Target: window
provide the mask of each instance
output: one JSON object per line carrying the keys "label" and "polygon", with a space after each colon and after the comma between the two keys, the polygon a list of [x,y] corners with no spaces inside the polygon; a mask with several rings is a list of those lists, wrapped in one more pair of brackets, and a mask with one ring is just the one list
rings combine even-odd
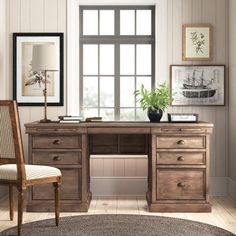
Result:
{"label": "window", "polygon": [[146,88],[151,89],[154,85],[155,72],[154,68],[155,46],[155,35],[154,31],[155,27],[154,22],[155,10],[154,6],[84,6],[80,8],[80,113],[86,116],[101,116],[105,119],[110,120],[146,120],[146,112],[143,112],[138,102],[136,102],[133,94],[135,90],[140,88],[143,83]]}

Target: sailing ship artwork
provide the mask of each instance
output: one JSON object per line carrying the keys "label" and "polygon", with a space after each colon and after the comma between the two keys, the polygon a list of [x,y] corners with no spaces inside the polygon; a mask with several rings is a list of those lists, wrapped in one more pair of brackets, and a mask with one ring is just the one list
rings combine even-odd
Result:
{"label": "sailing ship artwork", "polygon": [[224,105],[224,66],[181,66],[171,66],[171,87],[173,98],[172,105]]}

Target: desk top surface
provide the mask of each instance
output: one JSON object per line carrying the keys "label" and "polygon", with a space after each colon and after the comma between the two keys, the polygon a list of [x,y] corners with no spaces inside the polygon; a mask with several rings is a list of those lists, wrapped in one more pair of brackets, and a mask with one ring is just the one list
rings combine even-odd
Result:
{"label": "desk top surface", "polygon": [[105,127],[103,128],[110,127],[144,127],[153,128],[158,127],[156,128],[163,127],[184,127],[182,126],[189,127],[201,127],[212,128],[214,125],[211,123],[201,121],[199,122],[194,123],[184,122],[179,123],[169,122],[165,122],[153,123],[146,121],[108,121],[90,122],[70,123],[61,123],[57,122],[41,123],[37,121],[29,123],[25,124],[26,129],[27,128],[38,127],[59,127],[57,126],[64,127],[83,127],[87,128],[100,127]]}

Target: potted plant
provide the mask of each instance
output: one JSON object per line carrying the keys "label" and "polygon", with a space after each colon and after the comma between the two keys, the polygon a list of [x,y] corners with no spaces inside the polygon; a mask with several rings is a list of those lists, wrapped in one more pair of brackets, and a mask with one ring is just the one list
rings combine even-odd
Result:
{"label": "potted plant", "polygon": [[147,114],[151,122],[160,122],[160,121],[165,110],[171,103],[172,99],[170,91],[165,82],[154,89],[150,90],[150,91],[144,88],[144,85],[141,86],[140,90],[136,90],[134,93],[135,97],[139,99],[138,100],[143,110],[147,109]]}

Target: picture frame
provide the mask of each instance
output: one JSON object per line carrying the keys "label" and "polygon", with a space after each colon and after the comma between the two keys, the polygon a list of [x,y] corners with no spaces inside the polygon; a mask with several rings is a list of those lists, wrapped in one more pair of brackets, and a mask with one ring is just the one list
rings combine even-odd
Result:
{"label": "picture frame", "polygon": [[33,45],[38,44],[54,44],[58,49],[58,57],[59,71],[48,71],[47,74],[47,101],[47,106],[63,106],[64,94],[63,96],[64,86],[64,62],[63,64],[64,56],[64,33],[13,33],[13,99],[16,100],[19,106],[44,106],[44,98],[43,93],[45,77],[44,76],[44,72],[40,72],[32,71],[31,63],[33,50]]}
{"label": "picture frame", "polygon": [[182,60],[185,61],[208,61],[212,59],[213,33],[213,29],[212,25],[208,24],[184,24],[182,27]]}
{"label": "picture frame", "polygon": [[225,104],[225,65],[170,65],[170,79],[171,95],[173,99],[171,105],[176,106],[224,106]]}

